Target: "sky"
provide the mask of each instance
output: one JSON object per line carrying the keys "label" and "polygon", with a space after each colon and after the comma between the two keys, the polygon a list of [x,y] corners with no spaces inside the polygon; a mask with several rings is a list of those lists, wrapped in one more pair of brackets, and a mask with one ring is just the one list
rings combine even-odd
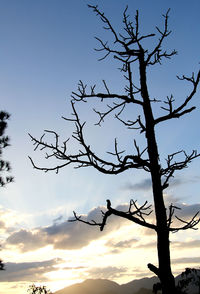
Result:
{"label": "sky", "polygon": [[[146,33],[155,32],[155,27],[163,25],[163,14],[170,8],[169,28],[173,31],[165,42],[166,48],[178,50],[178,55],[158,66],[152,67],[148,72],[148,83],[151,97],[161,99],[173,94],[178,103],[188,95],[191,86],[176,79],[176,75],[188,75],[199,70],[200,56],[200,26],[199,17],[200,3],[196,0],[189,1],[129,0],[90,1],[80,0],[69,1],[65,0],[0,0],[0,109],[8,111],[11,115],[7,130],[12,145],[4,151],[3,158],[10,161],[15,181],[0,190],[0,239],[1,247],[0,256],[5,262],[6,270],[0,273],[0,294],[26,293],[28,286],[33,283],[44,285],[54,291],[89,278],[107,278],[122,284],[138,278],[152,275],[147,268],[147,263],[157,263],[156,248],[156,237],[152,232],[121,219],[111,218],[104,231],[77,222],[73,223],[68,222],[74,210],[88,219],[99,218],[100,212],[106,206],[106,199],[110,199],[114,208],[125,209],[132,198],[142,204],[147,200],[152,204],[152,195],[149,175],[137,170],[128,171],[116,176],[102,174],[91,168],[75,169],[71,166],[66,167],[57,174],[53,172],[44,173],[33,168],[27,156],[31,156],[38,166],[53,166],[54,161],[44,159],[44,152],[35,151],[28,133],[40,139],[44,130],[53,130],[59,133],[61,140],[70,138],[74,129],[73,124],[61,118],[71,116],[71,92],[76,90],[79,79],[90,85],[96,84],[102,90],[102,80],[105,80],[113,92],[123,93],[125,82],[117,61],[110,57],[100,62],[101,54],[93,49],[99,46],[95,36],[111,42],[112,38],[107,31],[103,30],[101,21],[86,4],[97,4],[118,31],[123,31],[122,16],[127,4],[130,17],[134,19],[135,11],[139,9],[140,31]],[[113,151],[114,138],[117,137],[121,149],[131,150],[134,138],[142,142],[139,132],[127,130],[114,118],[109,117],[101,127],[95,125],[98,118],[92,110],[97,106],[96,100],[78,105],[81,121],[86,121],[85,131],[88,143],[103,157],[107,151]],[[183,118],[164,124],[156,130],[161,160],[164,161],[168,154],[184,149],[188,152],[194,149],[199,151],[199,140],[200,106],[199,89],[191,104],[196,106],[196,110]],[[199,194],[200,186],[200,177],[199,172],[200,162],[197,158],[188,168],[176,174],[165,194],[166,207],[173,203],[182,209],[176,214],[189,220],[200,208]],[[182,272],[186,266],[198,267],[200,260],[199,250],[200,242],[200,232],[191,230],[171,235],[171,246],[172,268],[175,275]],[[71,139],[71,150],[77,147]],[[163,113],[157,107],[156,112]],[[134,117],[135,111],[129,113]],[[149,220],[153,222],[153,215]]]}

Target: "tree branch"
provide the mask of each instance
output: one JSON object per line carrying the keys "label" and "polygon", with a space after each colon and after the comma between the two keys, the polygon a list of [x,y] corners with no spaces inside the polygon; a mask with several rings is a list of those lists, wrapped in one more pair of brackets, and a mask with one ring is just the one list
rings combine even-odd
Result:
{"label": "tree branch", "polygon": [[[142,155],[144,152],[140,152],[138,146],[136,149],[137,151],[137,155],[127,155],[122,158],[120,152],[115,155],[117,155],[118,163],[115,163],[111,161],[107,161],[103,159],[98,156],[91,150],[90,146],[86,144],[83,133],[83,130],[85,123],[82,124],[76,111],[74,103],[72,102],[73,115],[73,119],[64,118],[75,123],[76,129],[74,132],[72,137],[77,140],[83,149],[74,154],[67,154],[67,143],[69,139],[65,141],[60,145],[59,141],[59,137],[57,133],[53,131],[46,130],[45,133],[50,133],[54,135],[55,139],[54,144],[50,144],[44,141],[44,135],[38,140],[29,134],[35,146],[35,152],[39,147],[41,151],[46,149],[51,151],[51,153],[46,153],[46,159],[53,157],[57,158],[56,159],[64,161],[64,163],[53,167],[40,167],[36,166],[32,159],[29,157],[34,168],[45,171],[45,172],[54,170],[58,173],[59,169],[70,164],[75,164],[75,168],[86,167],[91,166],[103,173],[108,174],[118,174],[128,169],[132,168],[149,170],[149,163],[147,159],[142,159]],[[116,149],[115,147],[115,152],[119,152]],[[136,147],[136,141],[134,146]]]}
{"label": "tree branch", "polygon": [[[168,156],[167,160],[166,158],[167,166],[166,168],[161,168],[161,176],[164,176],[165,178],[164,182],[163,183],[163,189],[167,188],[170,178],[174,176],[175,171],[185,169],[183,168],[187,168],[189,163],[191,163],[192,160],[199,157],[200,155],[196,150],[193,150],[189,155],[183,150],[182,150],[169,155]],[[174,160],[174,158],[178,155],[180,155],[183,154],[185,158],[184,159],[180,161]]]}
{"label": "tree branch", "polygon": [[[164,15],[163,16],[165,20],[164,26],[164,30],[162,32],[157,26],[156,28],[158,32],[161,36],[158,43],[152,52],[148,54],[148,56],[145,63],[146,63],[147,67],[149,65],[154,65],[157,63],[161,63],[162,58],[171,58],[172,56],[177,54],[178,53],[174,50],[173,50],[169,53],[166,51],[162,52],[162,49],[161,49],[163,41],[167,37],[171,34],[171,31],[168,30],[168,23],[169,13],[170,9],[168,9],[167,13]],[[153,61],[150,60],[153,58]]]}
{"label": "tree branch", "polygon": [[161,108],[169,112],[167,115],[163,116],[160,117],[154,120],[154,123],[155,125],[159,123],[170,119],[177,118],[178,118],[184,115],[193,111],[196,107],[193,107],[195,106],[185,109],[184,109],[192,99],[195,94],[197,90],[197,87],[199,83],[200,79],[200,71],[199,71],[195,80],[194,73],[193,73],[191,78],[184,76],[182,78],[178,77],[179,80],[185,80],[191,82],[193,87],[192,91],[190,93],[184,101],[179,107],[173,109],[173,104],[174,100],[172,95],[169,99],[169,97],[167,97],[167,101],[163,102],[168,105],[168,108],[163,107]]}
{"label": "tree branch", "polygon": [[[197,218],[199,211],[188,221],[184,220],[181,218],[175,215],[175,210],[180,210],[182,209],[172,204],[169,207],[169,216],[167,221],[168,225],[169,231],[173,232],[177,232],[181,230],[185,230],[190,229],[196,230],[198,229],[194,227],[200,222],[200,218],[199,217]],[[184,223],[184,225],[179,227],[171,227],[172,222],[173,224],[173,219],[174,215],[176,219],[182,223]]]}
{"label": "tree branch", "polygon": [[[107,200],[107,211],[105,212],[102,211],[102,222],[96,222],[95,220],[87,221],[84,220],[74,212],[74,219],[68,221],[72,222],[75,221],[79,221],[92,226],[99,226],[102,232],[104,228],[107,223],[107,220],[109,216],[114,215],[130,220],[133,222],[145,227],[156,230],[156,226],[153,224],[146,222],[144,216],[150,215],[152,211],[148,211],[151,207],[151,205],[147,206],[147,200],[142,206],[138,207],[135,201],[131,200],[130,203],[128,211],[126,212],[118,210],[112,208],[110,200]],[[134,206],[134,211],[133,209]]]}

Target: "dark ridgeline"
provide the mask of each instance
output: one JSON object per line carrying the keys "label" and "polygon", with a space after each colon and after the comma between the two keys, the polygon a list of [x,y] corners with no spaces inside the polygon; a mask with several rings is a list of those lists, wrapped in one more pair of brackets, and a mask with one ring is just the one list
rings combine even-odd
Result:
{"label": "dark ridgeline", "polygon": [[152,278],[145,278],[137,280],[135,280],[126,284],[120,285],[115,282],[109,280],[103,279],[90,279],[80,283],[70,286],[55,292],[54,294],[80,294],[78,293],[85,294],[148,294],[152,294],[152,290],[153,284],[157,282],[159,280],[158,279],[154,277]]}
{"label": "dark ridgeline", "polygon": [[[53,131],[44,131],[55,136],[55,144],[49,143],[44,140],[44,135],[39,139],[30,135],[36,148],[48,150],[47,159],[55,158],[59,162],[53,167],[38,167],[30,157],[30,159],[34,168],[47,172],[53,170],[57,171],[71,164],[77,168],[86,167],[92,167],[104,174],[115,175],[131,169],[142,169],[150,175],[151,179],[155,213],[155,223],[149,223],[146,217],[153,211],[147,201],[142,205],[138,205],[135,200],[130,201],[129,208],[127,212],[114,209],[111,204],[110,200],[107,200],[107,211],[102,213],[102,223],[92,220],[88,222],[74,212],[74,221],[79,221],[94,226],[99,226],[102,232],[110,216],[114,215],[124,218],[156,232],[157,238],[158,267],[149,262],[148,267],[160,280],[163,294],[178,293],[175,287],[175,280],[171,268],[169,233],[193,228],[200,221],[196,214],[190,221],[177,218],[180,222],[180,226],[172,227],[173,218],[177,208],[172,204],[167,208],[164,201],[163,192],[170,184],[170,180],[176,172],[187,167],[189,163],[200,155],[194,149],[190,154],[180,149],[168,155],[165,162],[160,156],[155,131],[156,127],[164,122],[179,118],[192,112],[196,107],[189,105],[197,90],[200,78],[200,72],[187,76],[178,77],[179,81],[188,82],[191,88],[178,106],[174,104],[175,99],[172,94],[163,101],[152,98],[149,94],[147,79],[147,71],[153,66],[161,63],[162,59],[169,59],[178,53],[174,50],[170,51],[163,50],[163,42],[171,33],[168,26],[169,9],[164,16],[164,23],[163,28],[156,27],[156,32],[145,35],[140,35],[138,11],[136,12],[134,25],[129,19],[126,8],[123,14],[124,35],[117,32],[107,17],[95,6],[88,6],[99,16],[106,30],[110,31],[114,39],[111,45],[96,37],[101,47],[96,50],[105,53],[101,60],[111,55],[122,64],[121,71],[127,83],[123,94],[112,92],[103,79],[104,92],[97,92],[94,84],[88,91],[87,85],[80,81],[77,92],[72,92],[72,99],[71,103],[73,113],[72,118],[64,118],[68,121],[75,123],[75,130],[72,137],[78,141],[80,148],[77,153],[68,154],[67,141],[60,142],[58,134]],[[109,152],[116,160],[108,160],[98,156],[86,142],[83,131],[85,125],[81,121],[76,107],[77,103],[86,102],[94,97],[107,105],[105,111],[95,110],[99,118],[97,125],[101,125],[108,115],[112,114],[126,127],[131,130],[138,129],[145,140],[146,146],[142,149],[134,139],[135,152],[130,154],[121,151],[115,138],[114,152]],[[125,114],[125,109],[132,105],[141,111],[135,119]],[[157,42],[153,49],[144,47],[143,41],[157,36]],[[161,108],[165,113],[158,116],[154,115],[153,110],[158,103],[162,103]],[[138,71],[133,68],[136,63]],[[109,99],[111,104],[106,104]],[[138,78],[134,78],[138,73]]]}
{"label": "dark ridgeline", "polygon": [[[154,293],[160,294],[160,291],[156,291],[152,292],[153,285],[154,285],[158,282],[158,278],[154,277],[149,278],[144,278],[132,281],[126,284],[120,285],[112,281],[103,279],[90,279],[80,283],[72,285],[55,292],[54,294],[114,294],[150,294]],[[195,269],[191,269],[187,268],[181,275],[177,276],[175,280],[178,287],[177,288],[180,294],[199,294],[200,279],[200,270]]]}
{"label": "dark ridgeline", "polygon": [[[158,277],[152,277],[150,278],[145,278],[134,280],[128,283],[120,285],[118,283],[105,279],[90,279],[83,281],[85,282],[75,284],[64,288],[53,293],[56,294],[116,294],[158,294],[161,292],[154,287],[158,282]],[[176,284],[180,294],[200,294],[200,270],[193,268],[186,268],[186,270],[180,275],[176,277]],[[27,292],[30,294],[54,294],[45,286],[37,286],[33,284],[29,286]],[[154,291],[152,292],[153,287]]]}

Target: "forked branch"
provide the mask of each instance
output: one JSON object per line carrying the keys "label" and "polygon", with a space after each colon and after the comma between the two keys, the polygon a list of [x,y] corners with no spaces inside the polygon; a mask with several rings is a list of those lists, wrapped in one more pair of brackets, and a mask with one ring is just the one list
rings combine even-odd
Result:
{"label": "forked branch", "polygon": [[107,200],[107,211],[105,212],[102,211],[102,222],[96,222],[95,220],[87,221],[83,219],[74,212],[74,219],[68,221],[72,222],[75,221],[79,221],[89,225],[95,226],[99,226],[102,232],[104,228],[107,223],[107,220],[109,216],[114,215],[127,219],[133,222],[148,228],[156,230],[156,226],[150,223],[146,222],[145,217],[151,214],[152,210],[150,210],[151,206],[152,205],[147,205],[147,200],[142,206],[138,206],[135,201],[131,200],[130,202],[128,211],[124,212],[113,208],[112,209],[110,200]]}
{"label": "forked branch", "polygon": [[118,174],[122,172],[131,168],[149,170],[149,160],[141,158],[144,152],[143,150],[141,153],[135,141],[135,146],[137,153],[136,155],[126,155],[122,157],[120,152],[116,147],[117,147],[115,142],[115,147],[116,162],[105,160],[101,158],[92,151],[90,146],[86,144],[84,137],[83,130],[85,123],[81,123],[78,115],[76,111],[74,103],[72,101],[73,117],[64,119],[75,123],[76,129],[72,136],[79,144],[81,148],[78,152],[73,154],[69,154],[67,144],[69,139],[61,143],[59,141],[59,137],[57,133],[53,131],[46,130],[45,133],[49,133],[54,135],[54,143],[47,143],[44,139],[45,134],[38,140],[36,138],[29,134],[35,146],[35,150],[39,149],[42,150],[47,150],[50,152],[46,154],[46,159],[53,157],[65,163],[57,165],[53,167],[40,167],[36,166],[31,157],[29,157],[34,168],[45,171],[45,172],[55,170],[57,173],[61,167],[62,168],[67,165],[74,164],[75,168],[86,167],[93,167],[103,173],[108,174]]}
{"label": "forked branch", "polygon": [[152,51],[152,52],[148,54],[148,56],[146,60],[146,65],[154,65],[157,63],[161,63],[162,58],[170,58],[178,53],[177,52],[175,49],[170,52],[164,51],[162,49],[163,40],[171,34],[171,32],[168,28],[168,21],[170,9],[169,8],[167,12],[164,16],[163,14],[164,20],[164,29],[162,30],[158,27],[156,27],[157,32],[161,35],[160,36],[158,43]]}
{"label": "forked branch", "polygon": [[[199,213],[199,211],[188,221],[184,220],[176,215],[175,214],[175,210],[180,210],[182,209],[172,204],[169,207],[169,214],[168,221],[167,219],[169,231],[174,232],[176,232],[182,230],[192,229],[197,230],[196,225],[200,222],[200,218],[198,217]],[[174,217],[180,222],[185,224],[179,227],[171,227],[171,225],[173,222],[173,217]]]}
{"label": "forked branch", "polygon": [[[171,179],[174,175],[175,171],[185,169],[183,168],[187,168],[189,163],[190,163],[196,158],[200,156],[200,152],[199,154],[196,150],[194,150],[189,154],[188,154],[183,150],[170,154],[166,160],[167,166],[166,168],[162,168],[161,171],[161,175],[165,177],[165,179],[163,183],[163,189],[167,188],[169,183],[170,177]],[[175,156],[179,156],[182,155],[184,156],[183,160],[176,161],[178,160],[174,159],[177,157]]]}
{"label": "forked branch", "polygon": [[[69,222],[79,221],[88,225],[95,226],[99,226],[102,232],[107,222],[108,218],[112,215],[118,216],[131,221],[144,227],[157,231],[157,226],[151,223],[147,222],[145,218],[150,215],[154,211],[151,209],[153,205],[148,205],[147,200],[143,205],[139,206],[136,201],[131,199],[129,205],[128,211],[123,211],[116,209],[112,208],[110,200],[106,200],[107,202],[107,212],[101,211],[102,215],[102,220],[101,222],[94,220],[89,220],[91,221],[86,220],[80,216],[78,216],[74,211],[74,219],[70,219]],[[183,230],[192,229],[196,230],[195,226],[200,222],[200,218],[196,216],[200,213],[198,212],[188,221],[184,220],[181,218],[175,215],[175,210],[180,210],[180,208],[171,204],[169,207],[169,216],[167,221],[168,227],[169,232],[175,232]],[[174,217],[179,221],[185,225],[177,227],[171,227]]]}
{"label": "forked branch", "polygon": [[189,107],[187,108],[188,105],[190,101],[191,101],[197,90],[198,85],[200,80],[200,70],[195,78],[194,72],[191,77],[187,77],[183,75],[183,77],[182,78],[178,77],[179,80],[184,80],[189,82],[192,83],[192,89],[189,94],[184,100],[182,104],[177,107],[174,107],[173,104],[175,100],[174,99],[172,94],[171,97],[167,97],[167,100],[163,103],[165,103],[166,107],[160,107],[164,110],[168,112],[168,114],[155,119],[154,123],[155,125],[161,122],[171,119],[175,118],[179,118],[184,115],[191,112],[196,108],[195,106]]}

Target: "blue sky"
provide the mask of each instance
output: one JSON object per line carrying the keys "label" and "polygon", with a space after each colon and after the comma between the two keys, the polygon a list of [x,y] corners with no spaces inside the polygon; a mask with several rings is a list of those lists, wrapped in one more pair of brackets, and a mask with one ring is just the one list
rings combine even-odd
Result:
{"label": "blue sky", "polygon": [[[32,156],[38,165],[51,164],[45,161],[42,152],[34,152],[28,133],[38,137],[42,135],[44,129],[56,130],[64,140],[72,135],[73,126],[62,119],[61,116],[69,116],[71,112],[70,103],[71,92],[75,90],[80,79],[89,84],[102,85],[102,79],[106,80],[112,90],[122,92],[124,83],[121,73],[117,70],[118,64],[110,58],[99,62],[100,53],[93,51],[99,45],[93,36],[101,37],[105,40],[111,40],[109,34],[102,29],[102,23],[88,7],[86,3],[99,5],[117,29],[122,30],[122,13],[128,3],[130,16],[134,18],[135,10],[139,9],[140,19],[140,31],[146,33],[154,32],[156,26],[163,26],[163,14],[171,7],[169,23],[172,33],[165,43],[167,48],[178,50],[178,55],[149,71],[149,87],[152,97],[163,99],[172,93],[178,101],[186,96],[190,89],[187,84],[176,79],[177,74],[188,74],[199,69],[200,55],[199,56],[200,42],[199,38],[200,28],[199,16],[200,6],[199,1],[128,1],[120,1],[108,0],[94,1],[76,0],[72,1],[56,0],[28,1],[0,0],[0,93],[1,109],[8,111],[11,115],[7,132],[11,139],[11,146],[3,155],[10,160],[15,182],[1,190],[0,204],[4,215],[17,217],[14,223],[9,218],[7,227],[12,226],[12,233],[2,234],[2,240],[23,229],[30,231],[40,227],[39,233],[43,232],[43,227],[53,225],[54,220],[60,217],[60,225],[71,215],[73,210],[86,214],[99,205],[104,205],[106,199],[110,198],[115,206],[128,202],[131,197],[142,202],[148,198],[151,202],[151,193],[149,189],[149,179],[144,173],[131,171],[117,176],[105,176],[91,169],[75,170],[71,167],[64,169],[57,175],[53,173],[43,173],[33,169],[27,155]],[[168,153],[185,148],[188,152],[199,147],[199,116],[200,106],[198,92],[192,103],[198,107],[194,112],[179,120],[165,124],[157,130],[160,152],[165,158]],[[117,123],[109,119],[102,128],[94,126],[95,118],[88,104],[78,107],[82,120],[87,119],[87,138],[100,154],[113,150],[113,139],[117,136],[122,147],[129,148],[135,135],[140,141],[139,135],[127,132]],[[188,169],[178,175],[170,189],[167,190],[167,199],[179,199],[179,203],[186,203],[188,209],[199,202],[199,160],[197,159]],[[19,262],[17,246],[11,251],[15,253],[15,261],[10,249],[5,251],[8,262]],[[40,256],[40,260],[24,256],[25,262],[44,262]],[[196,240],[200,239],[197,233]]]}

